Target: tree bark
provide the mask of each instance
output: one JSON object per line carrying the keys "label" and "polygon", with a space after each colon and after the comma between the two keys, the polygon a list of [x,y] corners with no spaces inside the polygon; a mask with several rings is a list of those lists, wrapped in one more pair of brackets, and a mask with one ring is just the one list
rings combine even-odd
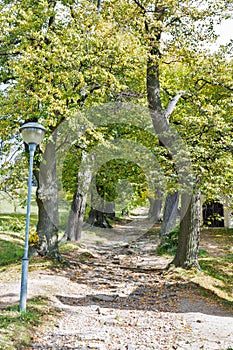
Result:
{"label": "tree bark", "polygon": [[179,193],[177,192],[176,192],[172,194],[168,194],[166,198],[165,203],[163,215],[163,219],[160,232],[160,236],[162,237],[166,235],[175,228],[177,222],[178,212]]}
{"label": "tree bark", "polygon": [[84,216],[86,204],[86,199],[87,195],[81,193],[77,190],[78,191],[74,194],[69,215],[68,220],[66,231],[66,234],[67,240],[74,241],[80,241],[81,237],[83,221],[84,221]]}
{"label": "tree bark", "polygon": [[181,198],[181,215],[180,232],[179,234],[177,251],[174,259],[172,263],[177,267],[181,267],[187,269],[194,267],[199,267],[198,260],[198,253],[200,238],[200,214],[201,206],[200,195],[200,191],[198,188],[192,195],[188,194],[183,194]]}
{"label": "tree bark", "polygon": [[91,225],[103,228],[112,228],[112,227],[109,221],[110,216],[108,215],[111,213],[106,212],[103,205],[103,208],[100,210],[93,207],[91,207],[91,209],[89,213],[88,220],[87,222]]}
{"label": "tree bark", "polygon": [[82,158],[82,163],[84,166],[79,170],[77,178],[77,190],[74,194],[69,215],[65,236],[68,240],[73,241],[79,241],[81,238],[82,228],[84,219],[84,215],[86,206],[88,192],[89,186],[91,182],[91,161],[84,163],[87,158],[87,154],[83,151]]}
{"label": "tree bark", "polygon": [[[179,92],[177,96],[169,103],[167,110],[163,111],[161,100],[161,95],[159,71],[159,64],[161,60],[161,53],[159,48],[162,31],[162,29],[153,27],[153,23],[151,24],[149,17],[145,17],[145,30],[148,36],[150,43],[150,50],[148,55],[147,68],[147,96],[148,104],[154,128],[159,140],[160,145],[168,150],[167,159],[174,160],[170,149],[173,145],[174,141],[174,135],[172,135],[169,129],[169,118],[183,92]],[[198,261],[197,257],[200,235],[200,191],[196,191],[198,192],[192,195],[186,194],[182,195],[182,206],[180,232],[177,253],[173,263],[177,266],[181,266],[187,268],[194,266],[198,266]],[[166,11],[165,6],[158,6],[153,19],[162,22]],[[136,1],[135,2],[146,15],[146,10],[140,2]]]}
{"label": "tree bark", "polygon": [[36,200],[38,207],[38,217],[37,232],[39,237],[38,250],[39,255],[47,255],[51,257],[60,259],[60,256],[58,246],[58,190],[57,185],[56,162],[56,150],[55,135],[54,140],[47,143],[45,151],[42,162],[40,162],[40,166],[39,170],[35,170],[34,173],[36,177],[38,185],[36,193]]}
{"label": "tree bark", "polygon": [[108,218],[113,220],[115,217],[115,203],[113,202],[108,202],[106,205],[106,215]]}
{"label": "tree bark", "polygon": [[153,220],[154,223],[157,223],[161,221],[162,217],[162,199],[157,199],[151,198],[149,197],[150,206],[148,214],[148,217]]}
{"label": "tree bark", "polygon": [[88,223],[93,226],[95,226],[103,228],[112,228],[112,226],[109,221],[109,218],[108,213],[105,213],[96,209],[92,208],[91,208],[88,219]]}

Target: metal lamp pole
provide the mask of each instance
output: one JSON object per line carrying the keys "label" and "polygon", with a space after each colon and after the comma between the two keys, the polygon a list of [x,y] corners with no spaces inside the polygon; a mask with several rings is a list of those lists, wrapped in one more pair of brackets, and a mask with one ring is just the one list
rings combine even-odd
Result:
{"label": "metal lamp pole", "polygon": [[37,123],[27,123],[21,127],[20,131],[22,132],[22,136],[24,140],[29,146],[30,158],[29,168],[28,185],[27,207],[26,222],[25,240],[24,249],[24,255],[22,259],[22,273],[21,280],[20,303],[20,311],[25,313],[26,309],[27,289],[28,275],[29,257],[28,259],[29,238],[30,216],[31,194],[32,183],[33,165],[34,154],[36,149],[36,146],[40,144],[43,138],[44,134],[46,130],[43,126]]}

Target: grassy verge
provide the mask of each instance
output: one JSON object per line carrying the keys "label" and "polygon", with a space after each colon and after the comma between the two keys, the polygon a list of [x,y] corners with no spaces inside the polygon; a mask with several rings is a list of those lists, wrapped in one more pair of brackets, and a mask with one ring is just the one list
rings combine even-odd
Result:
{"label": "grassy verge", "polygon": [[48,305],[48,301],[46,298],[38,297],[27,302],[27,312],[23,313],[19,313],[18,306],[12,306],[5,309],[0,310],[0,349],[12,350],[16,349],[20,349],[25,346],[29,346],[32,340],[36,340],[35,334],[39,326],[46,323],[51,322],[52,318],[58,312],[51,309]]}
{"label": "grassy verge", "polygon": [[[58,311],[51,307],[47,298],[39,296],[27,301],[27,313],[19,313],[19,305],[8,306],[0,308],[0,350],[10,350],[29,348],[32,341],[36,341],[36,331],[38,331],[38,326],[41,332],[45,326],[54,323],[58,316]],[[0,214],[0,277],[2,283],[7,282],[15,281],[19,279],[21,275],[21,259],[23,255],[25,228],[25,214],[14,214]],[[50,267],[53,263],[47,259],[37,258],[30,260],[29,270],[36,270]],[[31,219],[33,225],[36,221],[36,215],[32,214]]]}
{"label": "grassy verge", "polygon": [[[212,292],[218,297],[227,302],[232,303],[233,301],[233,272],[232,268],[233,262],[233,229],[219,228],[214,229],[210,228],[208,229],[203,229],[201,233],[201,238],[199,254],[199,262],[201,271],[183,271],[176,269],[179,276],[187,278],[203,287],[203,288]],[[170,233],[168,237],[166,237],[164,243],[158,249],[158,254],[166,256],[170,258],[175,255],[178,239],[178,228]]]}
{"label": "grassy verge", "polygon": [[223,229],[219,228],[217,229],[213,229],[203,230],[202,234],[201,245],[206,253],[204,256],[200,254],[199,259],[200,266],[205,275],[207,275],[212,282],[212,288],[217,295],[229,301],[233,302],[233,272],[232,268],[233,264],[233,229]]}

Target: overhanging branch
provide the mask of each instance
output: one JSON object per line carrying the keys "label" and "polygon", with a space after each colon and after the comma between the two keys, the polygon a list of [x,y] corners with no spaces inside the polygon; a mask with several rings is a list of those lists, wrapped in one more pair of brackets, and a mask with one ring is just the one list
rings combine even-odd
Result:
{"label": "overhanging branch", "polygon": [[178,92],[172,99],[169,103],[166,109],[164,114],[167,119],[168,121],[177,104],[182,95],[183,95],[187,92],[182,90]]}
{"label": "overhanging branch", "polygon": [[202,84],[199,88],[198,90],[200,90],[207,84],[214,86],[217,86],[222,87],[229,91],[233,91],[233,87],[225,85],[225,84],[220,83],[216,82],[212,82],[207,80],[203,78],[198,79],[195,83],[195,86],[197,86],[199,82],[202,82]]}

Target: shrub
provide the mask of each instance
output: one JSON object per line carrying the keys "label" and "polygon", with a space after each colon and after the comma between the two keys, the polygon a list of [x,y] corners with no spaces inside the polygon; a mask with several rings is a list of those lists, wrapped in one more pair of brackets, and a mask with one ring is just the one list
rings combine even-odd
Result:
{"label": "shrub", "polygon": [[163,237],[160,244],[157,249],[157,253],[160,255],[166,254],[173,255],[175,254],[178,244],[179,227],[176,227],[175,229],[171,231]]}

